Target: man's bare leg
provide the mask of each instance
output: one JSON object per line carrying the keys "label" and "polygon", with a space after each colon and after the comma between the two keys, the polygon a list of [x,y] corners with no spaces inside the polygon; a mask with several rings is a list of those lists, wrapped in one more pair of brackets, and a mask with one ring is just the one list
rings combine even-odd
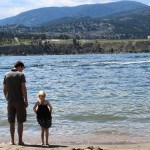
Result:
{"label": "man's bare leg", "polygon": [[14,139],[15,129],[15,123],[10,123],[10,130],[11,140],[11,144],[14,145],[15,145]]}
{"label": "man's bare leg", "polygon": [[18,123],[18,134],[19,140],[18,144],[20,145],[24,145],[24,142],[22,141],[23,129],[23,123]]}

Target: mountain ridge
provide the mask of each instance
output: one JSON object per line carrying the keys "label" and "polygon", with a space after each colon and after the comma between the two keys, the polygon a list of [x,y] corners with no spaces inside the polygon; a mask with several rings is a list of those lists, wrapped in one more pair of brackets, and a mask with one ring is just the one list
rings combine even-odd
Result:
{"label": "mountain ridge", "polygon": [[102,17],[113,14],[118,13],[125,11],[130,11],[136,9],[147,7],[150,7],[146,5],[138,2],[130,1],[118,1],[120,2],[115,2],[104,4],[90,4],[82,5],[71,7],[48,7],[36,9],[24,12],[18,15],[8,18],[0,20],[0,25],[21,24],[27,26],[34,26],[51,21],[65,17],[85,16],[93,17],[94,18],[98,17]]}
{"label": "mountain ridge", "polygon": [[62,18],[39,25],[40,26],[28,27],[20,25],[12,25],[0,26],[0,33],[2,37],[12,36],[16,36],[20,38],[25,38],[43,39],[43,37],[48,38],[68,39],[72,38],[87,39],[137,39],[142,38],[147,39],[150,35],[150,7],[143,8],[134,10],[135,11],[127,11],[120,13],[104,17],[96,18],[80,16],[81,17],[66,17]]}

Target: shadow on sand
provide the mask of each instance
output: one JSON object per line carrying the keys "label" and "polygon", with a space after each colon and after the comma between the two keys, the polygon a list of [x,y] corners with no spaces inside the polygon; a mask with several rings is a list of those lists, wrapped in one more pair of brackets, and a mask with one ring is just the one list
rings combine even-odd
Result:
{"label": "shadow on sand", "polygon": [[69,146],[59,145],[42,145],[30,144],[26,144],[22,146],[27,147],[33,147],[46,148],[57,148],[61,147],[64,148]]}

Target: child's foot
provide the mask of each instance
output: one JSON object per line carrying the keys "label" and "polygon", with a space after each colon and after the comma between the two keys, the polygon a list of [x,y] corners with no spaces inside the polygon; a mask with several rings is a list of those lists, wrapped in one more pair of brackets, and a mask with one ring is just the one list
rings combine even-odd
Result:
{"label": "child's foot", "polygon": [[50,146],[49,143],[46,143],[47,146]]}
{"label": "child's foot", "polygon": [[13,142],[10,142],[10,145],[17,145]]}
{"label": "child's foot", "polygon": [[45,143],[41,143],[42,147],[44,144]]}
{"label": "child's foot", "polygon": [[18,145],[24,145],[26,144],[22,141],[18,142]]}

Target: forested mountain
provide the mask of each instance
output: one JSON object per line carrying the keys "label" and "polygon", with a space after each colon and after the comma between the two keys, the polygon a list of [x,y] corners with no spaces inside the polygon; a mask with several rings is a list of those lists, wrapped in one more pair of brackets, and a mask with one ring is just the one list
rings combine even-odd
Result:
{"label": "forested mountain", "polygon": [[71,37],[72,38],[76,36],[82,39],[118,39],[139,38],[147,38],[148,35],[150,35],[150,7],[146,8],[144,8],[131,11],[128,11],[121,13],[104,17],[97,18],[85,17],[68,17],[64,18],[44,24],[38,27],[33,28],[32,31],[33,32],[43,33],[44,32],[48,34],[49,36],[53,37],[57,35],[66,35]]}
{"label": "forested mountain", "polygon": [[132,39],[143,38],[147,39],[148,36],[150,36],[150,7],[146,6],[148,7],[144,7],[130,11],[130,10],[117,13],[101,17],[78,16],[70,17],[65,17],[38,25],[37,26],[29,27],[22,25],[16,25],[18,24],[10,25],[0,26],[0,38],[4,39],[9,37],[11,38],[16,36],[20,38],[29,39],[29,38],[38,39],[52,38],[67,39],[71,38],[82,39]]}
{"label": "forested mountain", "polygon": [[148,8],[138,9],[131,12],[130,11],[122,13],[118,15],[115,15],[108,17],[105,18],[109,20],[107,21],[114,26],[114,34],[117,34],[122,36],[122,38],[133,38],[131,37],[138,38],[148,38],[146,37],[150,35],[150,7]]}
{"label": "forested mountain", "polygon": [[121,13],[125,11],[132,11],[136,9],[139,9],[144,7],[148,7],[148,6],[138,2],[128,1],[119,1],[121,2],[117,2],[102,4],[95,4],[83,5],[72,7],[49,7],[32,10],[22,13],[16,16],[0,20],[0,25],[4,25],[17,24],[17,25],[21,24],[27,26],[33,26],[45,23],[51,21],[66,17],[83,17],[87,16],[93,18],[98,17],[102,17],[118,13]]}

